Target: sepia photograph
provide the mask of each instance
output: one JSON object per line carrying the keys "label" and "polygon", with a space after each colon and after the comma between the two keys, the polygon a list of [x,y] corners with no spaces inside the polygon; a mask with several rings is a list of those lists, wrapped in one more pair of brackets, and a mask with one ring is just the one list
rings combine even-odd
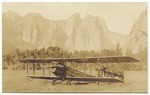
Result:
{"label": "sepia photograph", "polygon": [[147,2],[2,2],[2,92],[5,93],[148,93],[148,25]]}

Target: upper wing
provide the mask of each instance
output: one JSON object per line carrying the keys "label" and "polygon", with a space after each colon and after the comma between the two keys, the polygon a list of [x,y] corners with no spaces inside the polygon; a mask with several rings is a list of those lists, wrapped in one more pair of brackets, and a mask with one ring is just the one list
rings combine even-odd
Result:
{"label": "upper wing", "polygon": [[132,57],[124,56],[118,57],[114,57],[110,56],[112,57],[93,57],[79,58],[51,58],[37,59],[38,58],[34,59],[35,58],[29,59],[17,59],[21,62],[26,63],[49,63],[53,62],[53,61],[62,63],[65,62],[69,62],[84,63],[98,63],[96,62],[103,63],[112,63],[127,62],[138,62],[140,61]]}

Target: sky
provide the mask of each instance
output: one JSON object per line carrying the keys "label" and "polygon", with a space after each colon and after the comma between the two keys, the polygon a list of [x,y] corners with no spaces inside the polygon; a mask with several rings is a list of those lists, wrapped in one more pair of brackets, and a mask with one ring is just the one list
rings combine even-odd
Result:
{"label": "sky", "polygon": [[74,2],[68,3],[44,3],[33,3],[29,2],[31,3],[2,3],[2,10],[3,14],[5,12],[11,11],[10,10],[15,12],[22,16],[24,16],[29,13],[39,13],[45,18],[56,20],[67,19],[71,16],[77,12],[80,13],[81,18],[83,18],[87,15],[89,14],[95,16],[97,16],[104,19],[106,21],[107,25],[109,31],[116,32],[127,35],[131,32],[131,28],[134,23],[138,18],[138,17],[141,13],[143,11],[147,8],[147,3],[142,2],[138,3],[136,2],[130,3],[132,2],[126,3],[114,3],[116,2],[110,3],[104,3],[100,2],[96,3],[89,3],[91,2],[85,3],[72,3]]}

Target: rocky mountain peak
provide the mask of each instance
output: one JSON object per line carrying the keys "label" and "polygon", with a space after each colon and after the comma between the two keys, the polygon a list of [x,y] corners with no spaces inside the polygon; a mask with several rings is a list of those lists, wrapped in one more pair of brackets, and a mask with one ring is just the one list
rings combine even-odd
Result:
{"label": "rocky mountain peak", "polygon": [[105,24],[106,25],[103,21],[102,23],[100,19],[99,21],[100,18],[90,15],[86,15],[88,16],[84,17],[80,24],[80,25],[77,32],[76,33],[76,39],[75,37],[76,41],[75,50],[93,50],[98,51],[102,49],[111,49],[111,42],[109,37],[108,30],[104,28],[106,28]]}
{"label": "rocky mountain peak", "polygon": [[77,12],[70,17],[71,18],[81,18],[79,13]]}
{"label": "rocky mountain peak", "polygon": [[136,21],[135,22],[132,28],[131,27],[131,32],[128,39],[128,48],[132,50],[133,53],[137,53],[141,50],[145,49],[147,46],[147,12],[145,9],[140,15]]}
{"label": "rocky mountain peak", "polygon": [[147,25],[147,10],[144,10],[139,16],[138,18],[133,25],[131,29],[130,36],[134,35],[135,33],[135,31],[140,30],[138,31],[147,33],[147,27],[146,29]]}
{"label": "rocky mountain peak", "polygon": [[[3,36],[4,39],[3,42],[7,42],[7,44],[11,44],[15,48],[21,49],[26,48],[41,48],[51,46],[58,46],[62,48],[69,50],[67,51],[82,50],[94,50],[98,51],[102,49],[111,49],[111,40],[110,40],[108,31],[106,23],[103,19],[90,15],[88,15],[82,19],[81,18],[79,13],[76,13],[69,18],[65,20],[61,21],[58,21],[46,19],[39,14],[37,13],[30,13],[23,17],[22,16],[22,20],[18,20],[19,24],[14,23],[13,21],[10,26],[8,22],[3,22],[4,30],[6,30],[2,32],[5,32]],[[17,29],[17,33],[16,35],[15,33],[15,38],[10,40],[6,37],[10,37],[9,33],[12,33],[12,29],[13,27],[14,34]],[[6,47],[9,45],[3,44],[4,47]],[[8,24],[10,28],[8,29],[7,30]],[[5,19],[9,20],[6,16]],[[7,33],[9,35],[4,35]],[[18,40],[17,44],[16,40]]]}
{"label": "rocky mountain peak", "polygon": [[3,18],[7,18],[8,21],[8,19],[12,21],[17,21],[21,19],[22,17],[15,12],[13,11],[7,11],[9,12],[3,13]]}

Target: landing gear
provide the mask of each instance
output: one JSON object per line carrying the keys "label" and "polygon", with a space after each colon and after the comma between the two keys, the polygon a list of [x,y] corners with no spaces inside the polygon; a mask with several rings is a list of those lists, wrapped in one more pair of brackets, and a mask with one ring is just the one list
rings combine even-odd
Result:
{"label": "landing gear", "polygon": [[71,85],[71,80],[67,80],[66,83],[66,85]]}
{"label": "landing gear", "polygon": [[56,81],[57,82],[55,78],[53,81],[52,79],[52,85],[56,85]]}
{"label": "landing gear", "polygon": [[[54,85],[64,82],[65,80],[54,79],[53,81],[52,79],[52,85]],[[70,82],[72,81],[67,81],[66,84],[70,85],[71,83]]]}

